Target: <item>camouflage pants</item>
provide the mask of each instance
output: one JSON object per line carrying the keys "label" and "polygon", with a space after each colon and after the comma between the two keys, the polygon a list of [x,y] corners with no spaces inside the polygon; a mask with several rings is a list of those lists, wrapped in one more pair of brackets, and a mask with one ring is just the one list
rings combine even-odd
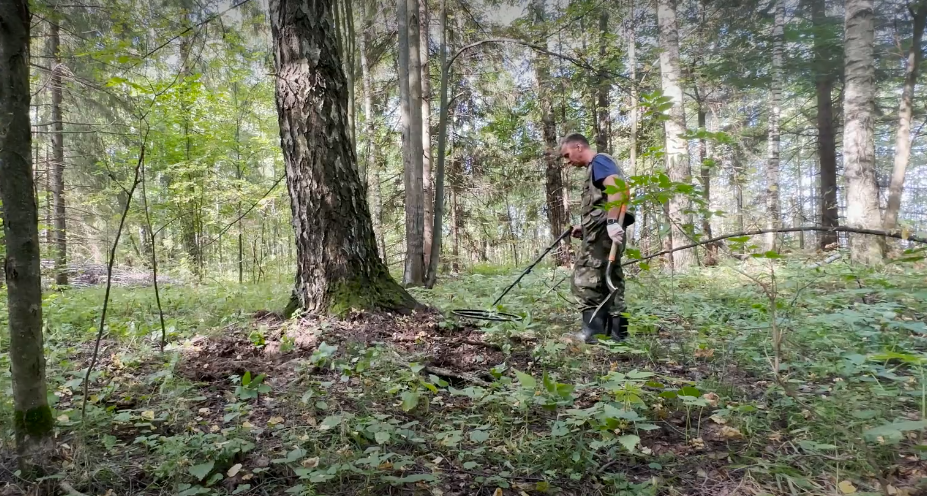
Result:
{"label": "camouflage pants", "polygon": [[[610,249],[612,243],[603,224],[597,228],[584,229],[583,240],[575,262],[572,283],[572,294],[577,298],[581,311],[595,309],[610,293],[606,281],[606,271]],[[604,305],[601,311],[614,316],[626,311],[624,296],[625,283],[620,263],[625,246],[623,242],[619,248],[618,257],[613,265],[612,272],[612,280],[618,288],[611,300]]]}

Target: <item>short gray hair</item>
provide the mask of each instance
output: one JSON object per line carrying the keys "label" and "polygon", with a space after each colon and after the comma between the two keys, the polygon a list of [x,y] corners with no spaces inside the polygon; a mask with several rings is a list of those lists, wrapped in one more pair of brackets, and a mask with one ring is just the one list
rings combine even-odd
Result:
{"label": "short gray hair", "polygon": [[561,146],[577,143],[581,145],[586,148],[589,148],[590,146],[588,139],[581,133],[571,133],[564,137],[561,141]]}

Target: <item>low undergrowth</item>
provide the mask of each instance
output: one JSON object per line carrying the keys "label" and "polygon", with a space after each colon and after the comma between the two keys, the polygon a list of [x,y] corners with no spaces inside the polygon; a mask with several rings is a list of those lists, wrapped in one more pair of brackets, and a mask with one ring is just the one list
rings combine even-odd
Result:
{"label": "low undergrowth", "polygon": [[[537,269],[503,300],[500,310],[524,315],[521,322],[465,322],[452,317],[453,308],[485,309],[517,273],[487,271],[447,280],[432,291],[414,290],[414,296],[440,310],[408,316],[350,314],[339,320],[297,315],[287,320],[262,310],[281,308],[289,294],[288,282],[258,287],[208,286],[166,288],[162,296],[168,320],[168,349],[159,353],[160,328],[150,289],[116,290],[98,367],[91,375],[86,418],[81,419],[82,382],[89,360],[102,292],[93,288],[46,295],[48,378],[56,425],[59,471],[51,480],[85,494],[429,494],[433,495],[608,494],[921,494],[927,490],[927,379],[927,269],[906,264],[868,271],[839,262],[816,267],[795,258],[741,261],[680,276],[644,270],[630,276],[627,292],[632,335],[628,342],[581,346],[562,338],[578,326],[566,269]],[[0,355],[0,452],[12,452],[12,409],[7,355]],[[28,491],[7,455],[0,456],[1,495]]]}

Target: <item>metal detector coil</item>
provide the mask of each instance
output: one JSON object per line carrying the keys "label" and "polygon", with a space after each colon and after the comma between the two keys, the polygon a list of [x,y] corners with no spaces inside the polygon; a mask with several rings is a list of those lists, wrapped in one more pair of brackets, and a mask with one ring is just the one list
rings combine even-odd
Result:
{"label": "metal detector coil", "polygon": [[480,320],[503,322],[510,322],[524,320],[521,316],[503,312],[495,312],[487,310],[469,309],[458,309],[451,312],[458,317]]}
{"label": "metal detector coil", "polygon": [[[460,309],[451,311],[456,316],[478,320],[497,321],[520,321],[524,318],[513,314],[489,310],[467,309]],[[531,272],[536,265],[565,238],[572,233],[572,227],[565,230],[540,256],[517,277],[496,299],[490,307],[495,307],[502,299],[505,295],[513,289],[524,276]]]}

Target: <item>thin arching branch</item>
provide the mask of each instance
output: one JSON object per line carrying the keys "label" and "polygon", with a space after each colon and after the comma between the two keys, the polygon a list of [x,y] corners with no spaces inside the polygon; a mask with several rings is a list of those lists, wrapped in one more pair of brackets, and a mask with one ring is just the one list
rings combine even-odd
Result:
{"label": "thin arching branch", "polygon": [[700,246],[735,237],[746,236],[751,236],[775,232],[779,233],[808,231],[831,232],[840,232],[866,234],[878,236],[887,237],[923,244],[927,244],[927,239],[911,235],[905,236],[899,233],[868,229],[845,227],[835,227],[831,228],[816,226],[770,229],[766,229],[733,233],[708,239],[687,245],[665,250],[637,259],[630,260],[621,264],[624,266],[630,265],[652,259],[670,253]]}

